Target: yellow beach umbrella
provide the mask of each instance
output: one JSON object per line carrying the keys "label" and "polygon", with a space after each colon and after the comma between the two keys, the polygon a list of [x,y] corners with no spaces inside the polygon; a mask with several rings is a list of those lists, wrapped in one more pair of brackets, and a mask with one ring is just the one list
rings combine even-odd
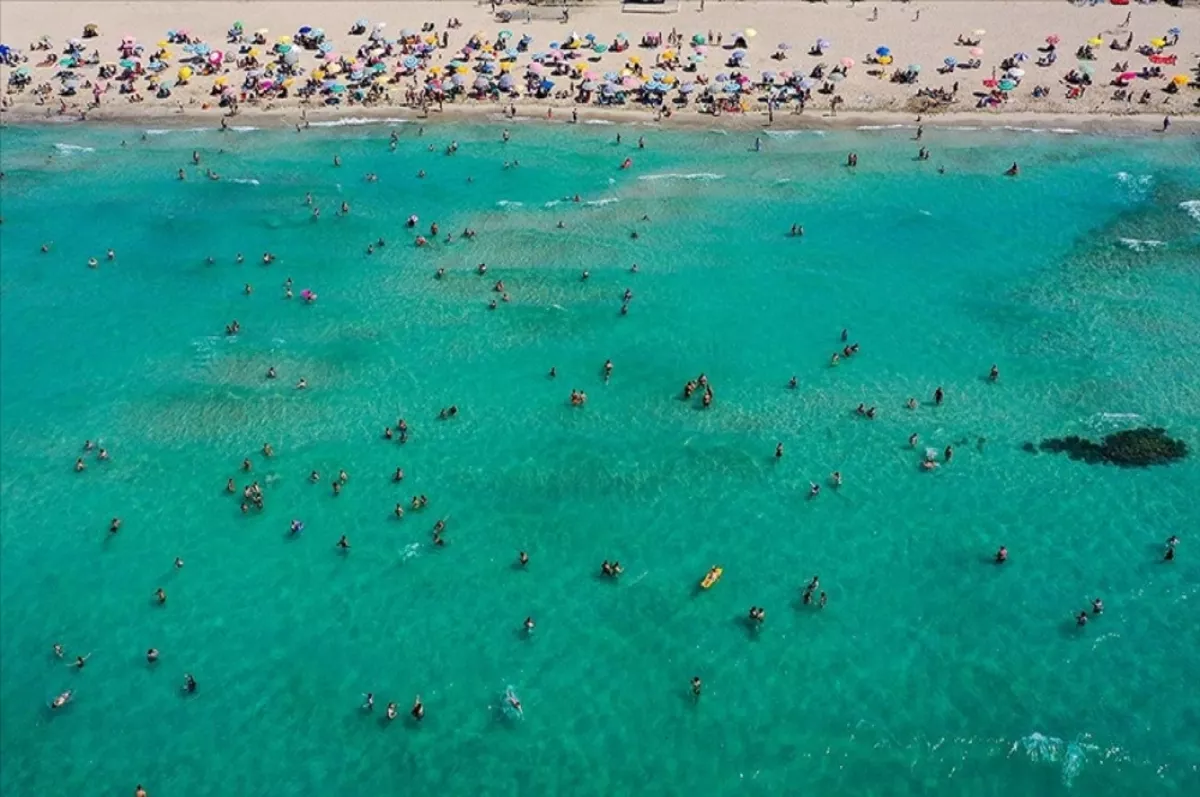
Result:
{"label": "yellow beach umbrella", "polygon": [[290,87],[294,84],[296,78],[290,77],[286,79],[280,84],[285,88]]}
{"label": "yellow beach umbrella", "polygon": [[228,82],[228,76],[221,76],[216,78],[214,82],[214,86],[225,86]]}
{"label": "yellow beach umbrella", "polygon": [[184,81],[188,80],[193,74],[192,68],[188,66],[182,66],[178,71],[177,76],[179,80]]}
{"label": "yellow beach umbrella", "polygon": [[640,64],[640,57],[636,55],[633,55],[628,57],[628,62],[634,64]]}
{"label": "yellow beach umbrella", "polygon": [[326,73],[330,75],[336,75],[341,71],[341,67],[340,63],[335,62],[330,64],[326,67]]}
{"label": "yellow beach umbrella", "polygon": [[260,57],[261,53],[257,48],[252,48],[248,51],[247,56],[255,58]]}
{"label": "yellow beach umbrella", "polygon": [[162,48],[166,48],[171,43],[164,39],[157,42],[157,47]]}
{"label": "yellow beach umbrella", "polygon": [[442,67],[437,65],[435,65],[431,67],[428,70],[431,75],[440,75],[442,72]]}
{"label": "yellow beach umbrella", "polygon": [[977,37],[981,37],[986,35],[986,29],[977,29],[973,31],[973,35]]}
{"label": "yellow beach umbrella", "polygon": [[500,68],[501,72],[506,73],[511,71],[514,62],[506,61],[501,63]]}
{"label": "yellow beach umbrella", "polygon": [[1177,85],[1182,86],[1187,85],[1190,81],[1190,77],[1186,74],[1177,74],[1172,78],[1172,82]]}
{"label": "yellow beach umbrella", "polygon": [[455,69],[457,73],[465,75],[470,73],[470,67],[466,65],[461,65]]}
{"label": "yellow beach umbrella", "polygon": [[1160,38],[1151,39],[1150,44],[1157,48],[1161,48],[1166,46],[1166,40],[1160,37]]}
{"label": "yellow beach umbrella", "polygon": [[277,38],[277,42],[281,44],[289,44],[292,40],[290,36],[281,36]]}
{"label": "yellow beach umbrella", "polygon": [[1098,36],[1091,38],[1087,40],[1087,44],[1094,46],[1099,46],[1103,44],[1103,39]]}
{"label": "yellow beach umbrella", "polygon": [[753,28],[747,28],[743,31],[746,38],[753,38],[757,35],[757,31]]}
{"label": "yellow beach umbrella", "polygon": [[160,60],[170,60],[174,57],[172,52],[168,50],[162,50],[159,55]]}
{"label": "yellow beach umbrella", "polygon": [[879,63],[883,65],[890,65],[893,61],[893,57],[889,55],[885,55],[878,58]]}
{"label": "yellow beach umbrella", "polygon": [[320,80],[324,79],[326,74],[324,70],[320,69],[317,69],[313,71],[312,75],[314,79]]}

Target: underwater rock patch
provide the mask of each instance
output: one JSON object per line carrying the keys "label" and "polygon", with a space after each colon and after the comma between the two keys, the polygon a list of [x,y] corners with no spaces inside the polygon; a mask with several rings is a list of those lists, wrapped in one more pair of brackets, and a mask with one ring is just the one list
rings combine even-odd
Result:
{"label": "underwater rock patch", "polygon": [[[1170,438],[1163,428],[1138,428],[1107,435],[1099,444],[1085,438],[1074,436],[1044,439],[1038,447],[1042,451],[1053,453],[1065,453],[1073,460],[1094,464],[1114,464],[1121,467],[1142,467],[1159,464],[1165,464],[1185,458],[1189,452],[1184,441]],[[1031,453],[1035,449],[1030,442],[1022,447]]]}

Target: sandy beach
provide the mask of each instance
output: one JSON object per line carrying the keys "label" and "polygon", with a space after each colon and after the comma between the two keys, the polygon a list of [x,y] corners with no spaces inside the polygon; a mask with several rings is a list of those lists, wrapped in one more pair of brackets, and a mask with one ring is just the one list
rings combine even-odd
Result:
{"label": "sandy beach", "polygon": [[[911,123],[919,113],[932,123],[980,126],[1030,125],[1074,128],[1157,129],[1167,114],[1191,129],[1197,117],[1196,49],[1189,35],[1195,12],[1166,5],[1082,6],[1059,2],[742,2],[711,0],[648,7],[651,12],[624,11],[618,2],[571,3],[566,21],[561,7],[453,2],[322,4],[311,3],[215,2],[189,6],[100,2],[82,5],[43,1],[5,3],[0,12],[7,62],[0,70],[5,87],[3,120],[10,122],[71,121],[197,125],[294,125],[306,120],[435,118],[506,114],[564,121],[645,119],[671,124],[800,127]],[[297,36],[302,27],[325,35],[305,40]],[[65,63],[75,38],[78,63]]]}

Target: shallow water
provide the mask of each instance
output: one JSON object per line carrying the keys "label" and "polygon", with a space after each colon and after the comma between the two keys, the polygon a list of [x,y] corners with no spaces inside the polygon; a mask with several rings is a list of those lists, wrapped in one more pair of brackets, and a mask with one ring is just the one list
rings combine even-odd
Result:
{"label": "shallow water", "polygon": [[[1200,146],[1196,141],[981,131],[927,132],[932,161],[917,163],[910,130],[765,135],[760,154],[748,135],[659,132],[649,127],[516,125],[506,146],[495,127],[398,127],[400,146],[389,154],[386,125],[291,132],[140,132],[63,126],[0,131],[3,225],[0,237],[0,748],[4,794],[112,792],[141,781],[155,794],[301,793],[647,793],[1062,794],[1190,793],[1200,787],[1200,735],[1192,690],[1200,633],[1187,608],[1200,592],[1196,553],[1198,458],[1149,470],[1119,470],[1021,450],[1025,441],[1156,424],[1200,446]],[[417,249],[403,220],[414,213],[450,232],[473,226],[479,237]],[[244,515],[223,487],[229,477],[265,485],[266,511]],[[702,371],[714,382],[714,407],[679,400],[681,384]],[[930,474],[917,468],[922,449],[954,444],[955,460]],[[71,471],[85,438],[102,440],[113,459]],[[92,658],[79,673],[50,656],[53,641]],[[830,596],[824,611],[799,600],[813,573]],[[382,440],[381,429],[403,415],[412,429],[407,445]],[[311,306],[281,295],[287,275],[321,297]],[[1101,595],[1107,612],[1079,631],[1071,617]],[[843,326],[862,354],[830,369]],[[431,504],[396,521],[391,508],[423,493]],[[489,312],[493,280],[502,278],[514,301]],[[626,567],[619,584],[596,575],[606,557]],[[1163,539],[1182,536],[1179,561],[1161,564]],[[523,719],[500,709],[506,687],[521,695]],[[714,562],[726,573],[710,592],[696,584]],[[428,708],[420,726],[404,713],[418,692]],[[743,622],[751,604],[768,609],[761,631]],[[56,714],[45,703],[69,687],[76,700]],[[446,547],[429,543],[436,518],[447,518]],[[806,497],[836,469],[846,484]],[[351,478],[338,498],[328,485],[342,467]],[[197,676],[198,694],[180,695],[183,672]],[[880,408],[874,422],[853,414],[860,401]],[[574,386],[590,395],[583,410],[566,401]],[[989,563],[1001,543],[1012,553],[1003,569]],[[374,715],[358,710],[366,691],[377,695]],[[628,316],[618,314],[625,287],[635,292]],[[404,720],[382,719],[390,699]],[[306,191],[324,211],[312,221]],[[1018,159],[1020,178],[998,176]]]}

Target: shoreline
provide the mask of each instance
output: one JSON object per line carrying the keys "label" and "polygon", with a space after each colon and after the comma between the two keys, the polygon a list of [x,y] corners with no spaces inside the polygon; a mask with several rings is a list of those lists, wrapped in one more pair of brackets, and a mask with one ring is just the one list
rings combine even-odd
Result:
{"label": "shoreline", "polygon": [[[802,131],[839,132],[916,128],[918,124],[932,130],[971,132],[978,130],[1023,130],[1099,135],[1112,134],[1161,134],[1161,115],[1138,113],[1118,115],[1104,113],[1004,112],[957,111],[918,114],[892,110],[851,110],[833,115],[827,110],[811,110],[803,113],[777,112],[773,123],[768,123],[766,114],[723,115],[681,114],[658,120],[640,109],[580,108],[578,125],[634,125],[666,130],[693,131],[711,129],[766,133]],[[11,127],[80,127],[182,130],[219,129],[223,118],[234,132],[289,129],[306,120],[310,126],[324,129],[389,124],[474,124],[513,125],[533,123],[570,126],[571,105],[519,106],[516,118],[508,118],[504,112],[505,104],[446,105],[444,110],[425,112],[403,106],[342,108],[332,112],[319,108],[300,114],[296,108],[267,109],[251,114],[241,113],[235,116],[199,111],[181,113],[168,109],[139,109],[139,113],[90,116],[85,120],[76,116],[39,113],[13,108],[0,115],[0,129]],[[1170,135],[1200,136],[1200,115],[1172,116]],[[555,117],[547,117],[545,109],[554,109]]]}

